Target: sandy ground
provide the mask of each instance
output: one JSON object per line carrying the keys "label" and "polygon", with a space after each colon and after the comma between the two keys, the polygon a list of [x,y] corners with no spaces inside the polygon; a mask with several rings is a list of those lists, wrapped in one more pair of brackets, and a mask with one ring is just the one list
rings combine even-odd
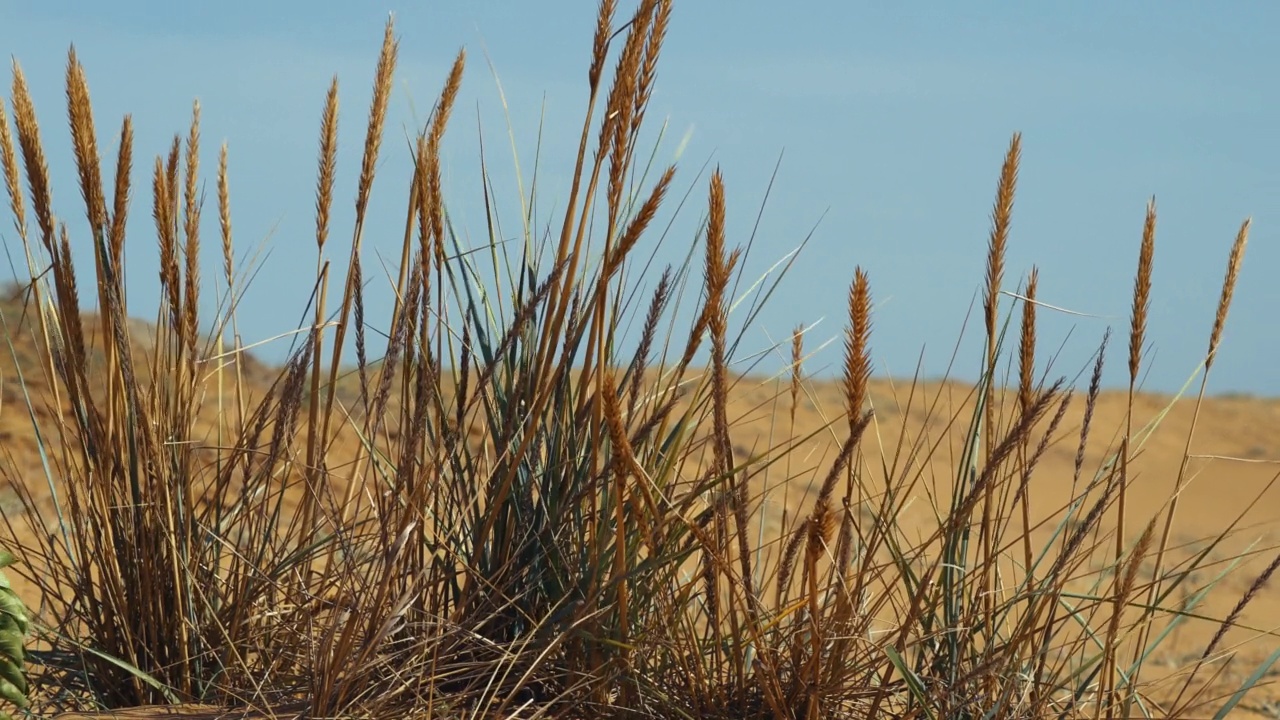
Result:
{"label": "sandy ground", "polygon": [[[1280,527],[1280,490],[1268,488],[1280,470],[1280,400],[1245,397],[1214,397],[1204,401],[1188,446],[1196,400],[1141,394],[1134,403],[1134,431],[1159,418],[1159,425],[1138,447],[1131,470],[1128,535],[1135,538],[1150,517],[1166,509],[1183,459],[1189,449],[1188,483],[1182,493],[1172,536],[1180,560],[1236,521],[1236,534],[1209,555],[1214,563],[1196,578],[1207,582],[1223,563],[1252,547],[1253,553],[1209,594],[1200,611],[1209,617],[1224,618],[1276,554]],[[884,467],[915,477],[910,504],[899,517],[905,527],[930,528],[930,505],[948,494],[972,400],[972,386],[956,383],[923,383],[912,392],[908,384],[877,380],[871,386],[876,420],[864,438],[859,466],[870,489],[884,484]],[[835,383],[809,382],[792,427],[785,382],[740,377],[732,393],[733,444],[740,458],[789,438],[813,437],[802,442],[786,467],[775,467],[754,480],[763,496],[766,536],[777,537],[783,504],[791,506],[790,516],[809,506],[835,451],[844,420],[831,423],[842,407],[840,389]],[[1046,540],[1058,511],[1069,500],[1084,403],[1081,389],[1064,418],[1028,487],[1035,519],[1046,523],[1035,536]],[[1226,646],[1234,648],[1235,660],[1222,679],[1239,681],[1280,644],[1280,635],[1266,634],[1280,627],[1280,595],[1272,585],[1259,591],[1241,618],[1249,630],[1233,630]],[[0,410],[0,460],[39,488],[44,484],[25,403],[10,366],[0,365],[4,378]],[[1113,451],[1126,422],[1127,395],[1105,391],[1094,410],[1092,435],[1084,453],[1084,479],[1099,471]],[[1196,658],[1217,626],[1193,622],[1177,633],[1155,659],[1154,665],[1172,670]],[[1280,717],[1280,689],[1264,688],[1232,717]],[[912,446],[934,447],[925,460],[905,461]],[[37,379],[27,378],[37,397],[43,392]],[[1104,522],[1104,533],[1114,530],[1114,516]],[[0,504],[2,512],[17,512],[15,504]]]}
{"label": "sandy ground", "polygon": [[[1280,400],[1246,397],[1207,397],[1196,416],[1196,399],[1143,394],[1135,399],[1132,423],[1136,437],[1144,437],[1139,428],[1156,423],[1137,448],[1130,469],[1126,537],[1134,541],[1153,516],[1164,519],[1184,457],[1190,457],[1170,536],[1172,564],[1184,561],[1235,522],[1234,533],[1209,553],[1205,567],[1192,575],[1189,591],[1210,581],[1238,557],[1239,565],[1209,592],[1198,611],[1211,618],[1225,618],[1276,555],[1280,539],[1280,488],[1274,487],[1280,471]],[[911,400],[909,384],[878,381],[871,388],[877,419],[863,441],[861,469],[873,485],[884,478],[883,464],[904,466],[905,447],[935,447],[912,471],[919,475],[910,506],[898,517],[905,527],[916,526],[924,533],[938,526],[930,509],[932,498],[947,498],[973,405],[973,386],[959,383],[927,383],[917,388]],[[1076,395],[1029,485],[1033,522],[1044,521],[1034,537],[1047,542],[1065,504],[1070,500],[1084,406],[1083,388]],[[1218,684],[1225,688],[1249,675],[1280,643],[1280,596],[1271,580],[1254,597],[1221,647],[1231,650],[1235,660]],[[1129,403],[1127,393],[1114,391],[1101,394],[1093,414],[1091,434],[1084,453],[1083,482],[1100,471],[1113,456],[1123,435]],[[771,398],[779,392],[773,383],[745,380],[735,398],[743,410],[734,443],[745,449],[773,433],[787,435],[789,421],[773,408]],[[1219,625],[1209,622],[1188,622],[1154,655],[1156,674],[1173,673],[1198,658]],[[841,406],[840,388],[829,383],[812,385],[807,405],[796,414],[796,436],[804,436],[828,419],[818,408],[838,413]],[[1280,688],[1264,687],[1240,705],[1232,717],[1280,717]],[[836,450],[836,438],[829,432],[809,442],[807,451],[825,458],[814,465],[824,469]],[[1114,544],[1115,516],[1109,513],[1102,523],[1102,543]],[[798,478],[790,483],[792,505],[799,485],[812,497],[820,475],[809,484]],[[1268,683],[1280,677],[1280,667],[1267,673]]]}

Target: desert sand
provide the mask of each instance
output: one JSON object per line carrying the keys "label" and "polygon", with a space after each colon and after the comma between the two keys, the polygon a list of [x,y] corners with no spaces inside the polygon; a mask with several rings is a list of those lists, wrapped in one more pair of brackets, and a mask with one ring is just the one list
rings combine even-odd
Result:
{"label": "desert sand", "polygon": [[[1158,419],[1158,424],[1139,446],[1131,468],[1128,536],[1137,536],[1149,518],[1165,512],[1184,454],[1189,453],[1188,479],[1175,521],[1171,562],[1184,560],[1232,523],[1238,524],[1230,539],[1212,550],[1203,580],[1243,552],[1249,555],[1209,594],[1199,612],[1210,618],[1224,618],[1277,553],[1280,527],[1280,491],[1271,486],[1280,470],[1280,399],[1239,396],[1205,398],[1189,446],[1188,437],[1196,407],[1195,398],[1142,394],[1134,400],[1134,430]],[[739,377],[730,392],[733,449],[740,460],[793,439],[802,439],[785,467],[775,466],[753,478],[755,495],[762,505],[766,539],[781,535],[784,505],[791,520],[809,506],[845,432],[840,385],[832,380],[808,380],[792,425],[787,379]],[[973,385],[955,381],[928,381],[917,384],[880,378],[872,380],[870,401],[876,416],[862,443],[858,466],[870,488],[883,481],[885,467],[916,476],[908,508],[898,516],[905,527],[927,532],[933,522],[930,505],[946,501],[973,400]],[[36,418],[42,424],[53,421],[53,399],[38,367],[24,366],[27,355],[19,345],[17,367],[9,356],[0,360],[4,394],[0,406],[0,442],[7,475],[22,482],[48,505],[51,500],[17,371],[21,367]],[[1034,475],[1030,492],[1037,539],[1046,540],[1070,495],[1084,407],[1084,387],[1079,389]],[[1265,587],[1254,598],[1223,647],[1234,655],[1233,666],[1221,677],[1224,687],[1248,675],[1280,642],[1280,594]],[[1082,467],[1085,481],[1103,468],[1123,431],[1128,400],[1126,392],[1104,391],[1097,402]],[[1153,665],[1173,672],[1195,660],[1218,626],[1210,622],[1188,622],[1160,651]],[[1243,704],[1234,717],[1277,717],[1280,712],[1280,690],[1263,688]],[[246,377],[263,388],[273,372],[263,364],[245,360]],[[19,577],[14,585],[31,607],[40,603],[30,584]],[[0,498],[4,513],[22,512],[8,489]],[[907,460],[912,447],[935,447],[926,460]],[[1107,517],[1100,532],[1114,533],[1114,517]]]}

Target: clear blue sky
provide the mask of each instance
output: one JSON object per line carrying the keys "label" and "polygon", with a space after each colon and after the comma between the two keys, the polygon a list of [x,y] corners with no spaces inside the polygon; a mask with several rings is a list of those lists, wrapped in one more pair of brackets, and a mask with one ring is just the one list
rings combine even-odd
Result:
{"label": "clear blue sky", "polygon": [[[810,346],[839,334],[854,265],[868,269],[877,306],[873,339],[877,374],[909,377],[923,348],[926,375],[944,371],[982,277],[989,211],[1003,151],[1013,130],[1024,133],[1023,163],[1007,270],[1011,290],[1034,262],[1041,268],[1040,299],[1089,316],[1042,314],[1041,358],[1064,348],[1053,373],[1071,375],[1083,367],[1108,323],[1115,329],[1108,383],[1122,383],[1128,311],[1145,201],[1155,194],[1160,210],[1147,388],[1173,392],[1193,372],[1204,351],[1230,244],[1242,219],[1255,218],[1246,263],[1210,388],[1280,395],[1280,282],[1280,123],[1279,5],[1269,2],[886,3],[678,1],[649,118],[670,125],[658,158],[668,160],[688,133],[676,187],[706,202],[701,165],[711,158],[727,175],[731,242],[745,242],[778,155],[783,164],[746,271],[760,274],[817,226],[812,240],[745,342],[760,350],[799,322],[818,322]],[[241,256],[266,237],[269,253],[241,315],[241,332],[250,343],[298,326],[315,264],[312,215],[317,128],[328,79],[337,73],[341,83],[340,215],[330,248],[343,258],[373,68],[387,12],[396,13],[402,60],[367,240],[369,269],[397,257],[408,166],[405,139],[426,115],[458,47],[470,51],[465,87],[447,142],[446,192],[462,230],[479,239],[485,231],[477,202],[476,129],[479,114],[509,229],[517,227],[518,208],[503,115],[486,52],[505,90],[525,171],[532,163],[537,124],[545,109],[542,171],[544,217],[561,208],[584,100],[595,2],[336,2],[331,0],[189,3],[0,0],[0,49],[20,60],[33,89],[54,171],[56,208],[76,232],[83,220],[66,131],[62,81],[68,45],[75,44],[88,73],[104,155],[112,158],[121,116],[133,113],[137,135],[130,271],[132,307],[153,314],[156,260],[150,222],[149,162],[188,121],[192,99],[202,101],[209,271],[216,267],[212,174],[219,142],[230,142],[233,214]],[[972,378],[979,346],[975,315],[955,374]],[[683,255],[697,210],[662,254],[664,261]],[[814,358],[814,370],[839,366],[838,342]],[[0,232],[10,253],[16,240],[6,218]],[[278,360],[285,346],[277,342],[263,353]],[[372,318],[385,317],[385,304],[369,308]]]}

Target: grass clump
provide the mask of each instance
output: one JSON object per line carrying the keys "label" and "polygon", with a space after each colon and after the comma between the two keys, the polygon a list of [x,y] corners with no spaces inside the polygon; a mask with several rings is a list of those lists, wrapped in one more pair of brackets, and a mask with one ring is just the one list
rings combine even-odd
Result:
{"label": "grass clump", "polygon": [[[850,289],[840,415],[825,428],[840,449],[815,478],[816,495],[788,503],[779,532],[766,534],[768,498],[800,475],[791,464],[805,437],[746,454],[735,446],[730,401],[741,388],[733,353],[760,300],[731,328],[743,253],[725,234],[730,197],[718,170],[706,180],[707,211],[698,233],[701,256],[661,270],[646,301],[634,271],[677,174],[674,166],[651,171],[638,145],[672,4],[645,0],[621,23],[610,0],[600,3],[588,73],[589,95],[566,208],[542,237],[526,216],[519,249],[500,242],[500,218],[489,210],[487,243],[467,248],[450,222],[441,182],[440,147],[466,66],[459,53],[429,119],[413,139],[414,174],[405,191],[404,234],[384,348],[371,348],[361,247],[399,48],[389,22],[377,64],[344,275],[335,279],[331,222],[337,166],[338,80],[322,106],[315,224],[316,286],[310,321],[286,364],[264,384],[249,377],[235,319],[245,285],[237,271],[225,145],[215,173],[221,271],[215,316],[203,317],[201,162],[200,114],[151,164],[151,208],[160,257],[160,309],[148,338],[130,320],[123,276],[133,163],[132,121],[122,121],[112,189],[108,196],[85,73],[72,52],[67,71],[68,113],[93,253],[96,315],[84,310],[66,226],[55,213],[39,127],[21,69],[14,64],[13,121],[0,114],[0,162],[28,274],[25,330],[41,353],[16,371],[44,377],[48,395],[25,395],[51,498],[6,470],[24,508],[4,523],[42,600],[33,697],[45,706],[96,710],[166,702],[250,706],[308,716],[906,717],[977,718],[1166,716],[1236,706],[1241,694],[1215,699],[1198,676],[1217,672],[1218,635],[1175,683],[1142,682],[1152,654],[1208,590],[1174,600],[1208,562],[1208,551],[1172,568],[1166,561],[1185,461],[1166,511],[1128,536],[1129,463],[1151,430],[1128,423],[1116,449],[1094,474],[1083,468],[1107,341],[1099,347],[1075,438],[1062,423],[1077,396],[1066,381],[1036,380],[1036,270],[1017,294],[1004,287],[1021,139],[1013,136],[997,185],[982,306],[986,347],[970,398],[945,413],[914,381],[901,399],[965,438],[946,481],[924,469],[944,440],[908,430],[879,458],[863,449],[879,426],[870,395],[872,308],[870,275],[856,268]],[[1156,209],[1150,205],[1143,234],[1129,346],[1131,411],[1150,299]],[[1065,504],[1038,508],[1037,466],[1051,445],[1075,439],[1079,449]],[[791,369],[768,406],[793,424],[805,391],[803,329],[791,336]],[[1212,367],[1248,233],[1244,224],[1235,245],[1203,370]],[[1006,354],[1007,297],[1022,301],[1018,347]],[[899,520],[921,497],[933,519],[921,534]],[[1275,567],[1274,562],[1220,627],[1229,629]],[[691,326],[676,332],[672,313],[679,302],[695,305]],[[641,329],[632,353],[619,341],[633,318]],[[999,382],[1004,362],[1017,362],[1016,388]]]}

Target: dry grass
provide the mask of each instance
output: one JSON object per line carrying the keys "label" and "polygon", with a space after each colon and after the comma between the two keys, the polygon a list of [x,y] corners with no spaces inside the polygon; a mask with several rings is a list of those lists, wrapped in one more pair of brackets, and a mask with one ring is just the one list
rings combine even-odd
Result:
{"label": "dry grass", "polygon": [[[508,252],[488,220],[491,268],[449,226],[440,174],[440,148],[466,65],[460,52],[416,141],[393,308],[380,358],[371,359],[361,248],[399,49],[389,22],[376,68],[344,277],[330,259],[339,112],[336,77],[321,110],[316,196],[316,289],[310,324],[288,363],[259,379],[235,328],[244,279],[236,273],[227,146],[221,147],[216,176],[222,293],[201,279],[200,112],[152,165],[152,208],[160,258],[160,313],[152,327],[131,322],[122,278],[133,144],[130,118],[122,123],[112,202],[108,203],[85,70],[70,54],[66,92],[78,177],[93,244],[97,314],[84,311],[66,229],[55,213],[36,113],[16,63],[11,101],[17,139],[0,111],[0,165],[29,274],[1,315],[48,492],[30,483],[13,455],[1,467],[23,508],[4,514],[6,535],[40,604],[31,670],[36,708],[88,711],[163,703],[248,708],[312,717],[850,717],[990,718],[1176,716],[1233,709],[1277,659],[1274,654],[1223,696],[1222,644],[1280,563],[1272,560],[1220,621],[1201,652],[1171,674],[1150,669],[1172,632],[1199,617],[1204,596],[1230,574],[1203,583],[1261,493],[1195,552],[1184,553],[1174,533],[1178,497],[1185,491],[1205,385],[1196,399],[1171,499],[1142,519],[1143,533],[1130,538],[1132,465],[1167,409],[1137,431],[1138,381],[1151,296],[1156,207],[1148,205],[1133,298],[1123,430],[1098,458],[1091,442],[1107,339],[1101,341],[1084,401],[1037,364],[1037,268],[1016,295],[1003,289],[1022,138],[1013,136],[997,184],[982,306],[986,339],[977,386],[909,384],[885,403],[872,380],[872,292],[867,272],[853,271],[837,413],[806,434],[797,420],[816,396],[805,372],[804,327],[789,337],[789,373],[755,387],[731,370],[744,323],[731,313],[743,254],[725,234],[732,199],[719,170],[708,178],[702,261],[663,269],[642,305],[642,282],[627,270],[654,232],[678,169],[648,175],[637,146],[671,13],[671,2],[644,0],[619,28],[614,2],[601,1],[588,70],[590,95],[558,240],[544,258],[526,222],[523,248]],[[1247,221],[1234,244],[1203,370],[1208,381],[1247,241]],[[740,445],[754,413],[779,432],[762,445]],[[677,303],[697,303],[690,326],[678,334],[669,316]],[[629,356],[618,339],[633,317],[642,330]],[[201,297],[219,292],[215,316],[198,316]],[[1015,388],[996,378],[1004,362],[1017,363]],[[1022,324],[1011,353],[1003,339],[1015,316]],[[831,458],[809,454],[818,439],[837,449]],[[705,373],[690,366],[703,345],[710,351]],[[479,277],[499,280],[500,296],[485,295]],[[1066,464],[1045,461],[1067,443]],[[331,309],[330,283],[343,288]]]}

